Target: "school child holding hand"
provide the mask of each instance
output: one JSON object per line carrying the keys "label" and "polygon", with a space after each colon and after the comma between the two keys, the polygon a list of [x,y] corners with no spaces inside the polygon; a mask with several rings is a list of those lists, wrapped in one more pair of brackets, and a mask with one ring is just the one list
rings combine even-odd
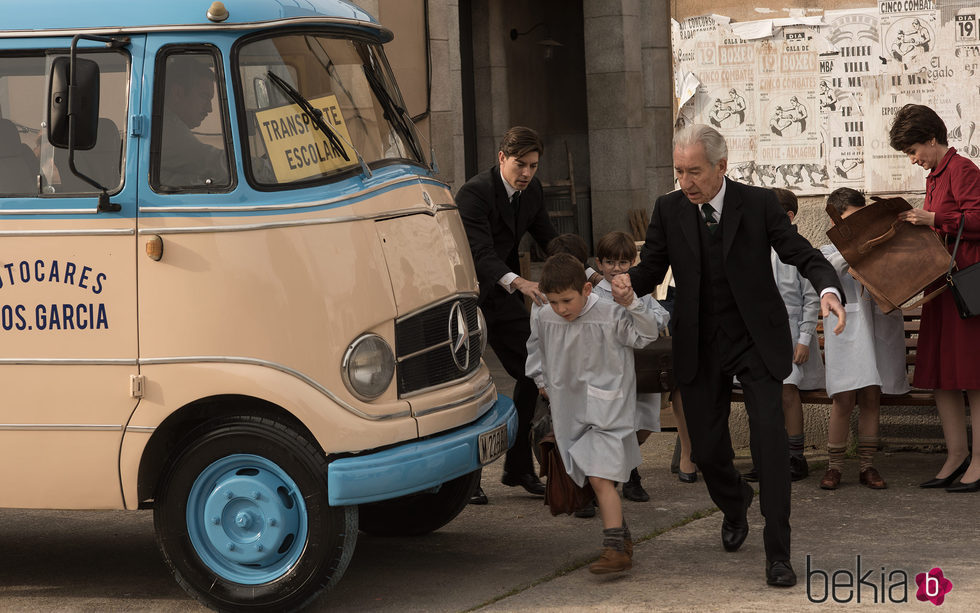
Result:
{"label": "school child holding hand", "polygon": [[595,492],[603,524],[603,548],[600,558],[589,567],[592,573],[601,574],[625,571],[632,567],[632,542],[624,517],[616,483],[627,481],[630,471],[642,462],[635,432],[635,379],[633,349],[645,346],[658,337],[658,324],[655,314],[633,294],[624,299],[622,306],[600,300],[593,293],[582,264],[571,255],[561,254],[547,258],[538,286],[547,297],[550,308],[540,308],[531,316],[531,333],[527,342],[528,356],[526,373],[552,401],[552,418],[557,447],[570,477],[581,487],[587,478]]}
{"label": "school child holding hand", "polygon": [[[595,263],[603,278],[592,290],[602,300],[613,302],[611,282],[615,276],[626,273],[636,260],[637,254],[636,244],[631,236],[621,231],[614,231],[602,236],[596,246]],[[637,393],[636,398],[636,433],[638,444],[642,445],[652,432],[660,432],[661,395],[657,393]],[[649,502],[649,496],[642,486],[638,468],[634,468],[631,472],[628,480],[623,486],[623,496],[628,500],[639,502]],[[667,310],[649,294],[640,298],[654,314],[657,320],[659,335],[666,331],[670,316]]]}

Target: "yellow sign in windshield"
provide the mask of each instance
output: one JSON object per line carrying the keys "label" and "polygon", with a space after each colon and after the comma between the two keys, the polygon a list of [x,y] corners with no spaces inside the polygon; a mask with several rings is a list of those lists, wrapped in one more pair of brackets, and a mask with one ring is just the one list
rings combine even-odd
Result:
{"label": "yellow sign in windshield", "polygon": [[[344,141],[350,142],[350,138],[346,124],[334,94],[310,100],[313,106],[321,110],[323,121],[343,137],[336,145],[316,127],[312,119],[299,106],[294,104],[258,111],[256,117],[277,181],[281,183],[299,180],[356,165],[356,155]],[[345,160],[341,151],[346,151],[349,160]]]}

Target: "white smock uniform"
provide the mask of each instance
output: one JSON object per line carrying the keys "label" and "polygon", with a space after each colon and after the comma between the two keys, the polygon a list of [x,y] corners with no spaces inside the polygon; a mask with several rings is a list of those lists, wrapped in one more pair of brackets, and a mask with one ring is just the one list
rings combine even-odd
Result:
{"label": "white smock uniform", "polygon": [[810,282],[800,274],[796,267],[781,261],[775,251],[771,251],[771,260],[775,282],[787,309],[794,351],[798,343],[809,347],[809,359],[802,364],[793,363],[791,374],[782,383],[794,385],[801,390],[821,389],[825,383],[825,372],[816,331],[820,309],[820,298]]}
{"label": "white smock uniform", "polygon": [[[646,430],[654,432],[661,432],[660,416],[661,412],[661,393],[636,393],[636,430]],[[647,307],[653,311],[656,317],[658,326],[658,334],[663,334],[666,330],[670,315],[664,307],[649,294],[638,299],[647,303]],[[611,285],[607,280],[603,279],[594,287],[593,292],[600,300],[614,302]]]}
{"label": "white smock uniform", "polygon": [[553,425],[557,446],[568,473],[578,485],[583,486],[588,475],[618,482],[627,482],[630,473],[642,460],[635,433],[635,377],[633,348],[644,347],[658,337],[657,317],[643,301],[635,299],[627,309],[610,302],[601,301],[592,293],[578,318],[569,322],[546,306],[531,314],[526,373],[541,388],[545,388],[550,398]]}
{"label": "white smock uniform", "polygon": [[855,390],[872,385],[880,385],[882,394],[903,394],[909,390],[906,368],[904,321],[901,311],[897,309],[888,314],[881,313],[870,294],[848,271],[849,267],[834,244],[823,245],[820,250],[837,271],[845,294],[846,326],[840,336],[833,333],[838,320],[831,312],[825,319],[826,391],[831,396],[841,392]]}

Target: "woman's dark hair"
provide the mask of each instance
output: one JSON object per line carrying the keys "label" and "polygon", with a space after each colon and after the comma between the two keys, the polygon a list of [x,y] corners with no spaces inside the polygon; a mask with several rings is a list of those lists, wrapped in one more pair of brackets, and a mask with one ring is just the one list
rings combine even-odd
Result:
{"label": "woman's dark hair", "polygon": [[549,256],[565,253],[572,255],[578,259],[584,266],[587,265],[588,253],[588,247],[583,238],[578,235],[570,233],[566,233],[558,236],[549,241],[546,251]]}
{"label": "woman's dark hair", "polygon": [[798,212],[798,198],[793,192],[787,189],[774,187],[770,188],[775,194],[779,203],[786,213],[792,212],[795,216]]}
{"label": "woman's dark hair", "polygon": [[522,126],[516,126],[509,129],[504,135],[499,146],[499,151],[504,153],[505,157],[514,157],[519,158],[531,152],[537,151],[539,155],[544,155],[544,146],[537,132],[532,129]]}
{"label": "woman's dark hair", "polygon": [[914,145],[925,143],[934,138],[940,145],[948,145],[946,125],[934,110],[927,106],[915,104],[906,104],[896,113],[894,121],[889,130],[889,143],[892,148],[898,151],[904,152]]}
{"label": "woman's dark hair", "polygon": [[621,231],[612,231],[602,236],[599,241],[596,247],[596,258],[599,260],[607,259],[614,260],[635,260],[637,253],[637,249],[634,239],[626,233]]}
{"label": "woman's dark hair", "polygon": [[570,289],[578,292],[582,291],[586,282],[585,269],[580,261],[570,254],[558,254],[548,258],[544,263],[538,288],[545,293],[560,293]]}
{"label": "woman's dark hair", "polygon": [[857,208],[863,207],[866,203],[864,195],[860,192],[851,188],[842,187],[834,190],[828,197],[827,204],[833,206],[839,213],[843,214],[848,207]]}

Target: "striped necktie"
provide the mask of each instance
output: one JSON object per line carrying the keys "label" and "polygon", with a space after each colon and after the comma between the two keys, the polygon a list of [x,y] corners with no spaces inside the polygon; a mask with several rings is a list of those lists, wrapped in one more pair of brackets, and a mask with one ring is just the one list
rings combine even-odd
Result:
{"label": "striped necktie", "polygon": [[701,206],[706,226],[709,233],[714,234],[718,225],[718,221],[715,217],[715,209],[708,203],[701,204]]}

